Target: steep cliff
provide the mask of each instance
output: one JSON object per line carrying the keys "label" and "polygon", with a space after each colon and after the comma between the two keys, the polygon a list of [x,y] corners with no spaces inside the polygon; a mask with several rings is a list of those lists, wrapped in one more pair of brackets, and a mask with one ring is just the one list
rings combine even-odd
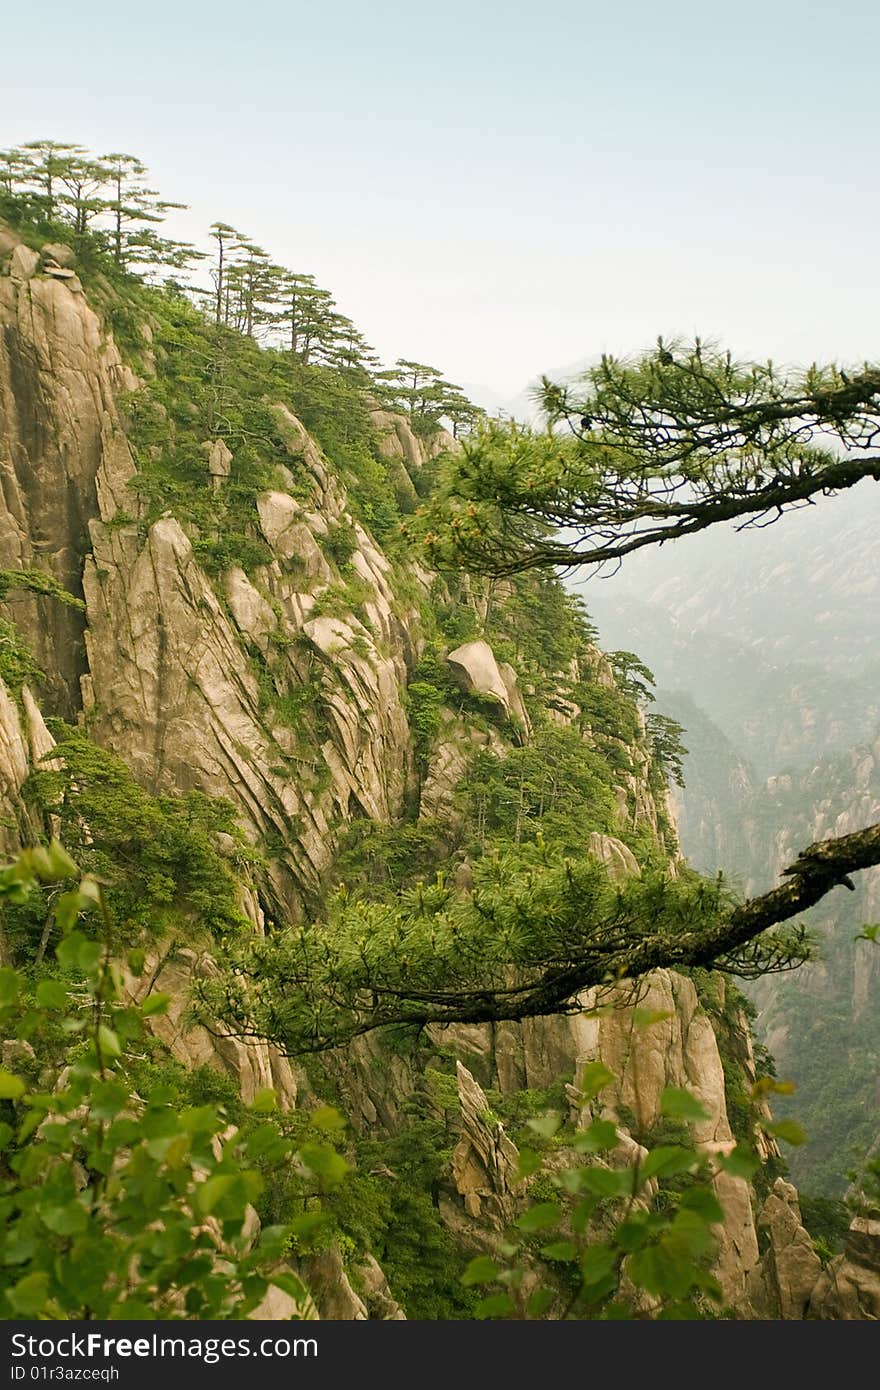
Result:
{"label": "steep cliff", "polygon": [[[299,397],[253,344],[211,346],[219,355],[200,378],[200,319],[188,305],[94,281],[89,291],[10,235],[0,283],[4,567],[44,569],[85,603],[84,614],[29,595],[8,608],[46,677],[39,703],[28,685],[0,690],[0,823],[7,853],[63,815],[95,852],[103,834],[90,777],[125,788],[157,816],[207,815],[199,794],[231,809],[204,841],[235,891],[234,912],[267,938],[284,921],[318,920],[337,884],[379,895],[445,874],[466,894],[474,860],[499,842],[514,846],[552,832],[569,851],[594,856],[616,877],[680,863],[662,767],[654,757],[644,720],[552,581],[491,588],[426,573],[397,539],[381,504],[389,489],[404,503],[446,438],[424,438],[367,402],[343,424],[300,384]],[[323,1317],[401,1316],[468,1316],[458,1277],[463,1259],[490,1240],[521,1199],[511,1188],[512,1144],[501,1120],[485,1121],[479,1087],[514,1123],[556,1099],[576,1122],[578,1074],[598,1057],[616,1074],[602,1100],[630,1147],[657,1128],[661,1089],[686,1086],[701,1099],[708,1118],[692,1127],[697,1146],[730,1146],[738,1124],[753,1141],[761,1117],[741,1110],[755,1066],[740,1006],[713,987],[665,973],[652,978],[639,1002],[623,995],[597,1017],[587,997],[584,1016],[487,1029],[456,1028],[439,1037],[374,1038],[313,1064],[293,1066],[272,1046],[193,1026],[185,1013],[190,981],[210,971],[232,908],[221,914],[215,938],[198,924],[199,884],[176,928],[152,946],[148,973],[175,1001],[156,1027],[157,1042],[178,1064],[230,1078],[246,1099],[271,1084],[287,1108],[335,1098],[353,1119],[358,1178],[337,1212],[339,1242],[300,1261]],[[718,1179],[725,1215],[714,1265],[728,1305],[776,1309],[748,1283],[760,1265],[754,1194],[741,1177]],[[650,1031],[635,1027],[636,1005],[661,1019]],[[456,1076],[457,1092],[438,1108],[435,1090]],[[39,709],[60,718],[55,749]],[[164,904],[168,890],[151,879],[144,890]],[[114,323],[126,346],[125,365],[109,326]]]}

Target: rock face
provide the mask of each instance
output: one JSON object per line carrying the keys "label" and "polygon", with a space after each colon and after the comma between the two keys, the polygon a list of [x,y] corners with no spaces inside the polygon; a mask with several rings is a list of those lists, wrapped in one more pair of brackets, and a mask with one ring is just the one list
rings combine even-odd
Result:
{"label": "rock face", "polygon": [[45,243],[41,249],[40,258],[45,267],[57,266],[70,270],[76,264],[76,255],[71,247],[62,243]]}
{"label": "rock face", "polygon": [[637,861],[631,850],[615,837],[591,832],[586,849],[589,855],[605,865],[609,874],[615,881],[619,881],[631,875],[638,876],[640,871]]}
{"label": "rock face", "polygon": [[405,462],[409,471],[417,471],[431,459],[448,450],[455,450],[460,446],[446,430],[437,431],[427,439],[414,433],[409,423],[403,416],[380,409],[374,409],[371,413],[374,426],[378,434],[380,451],[387,457],[400,459]]}
{"label": "rock face", "polygon": [[500,704],[509,714],[510,708],[508,692],[491,648],[483,639],[469,642],[450,652],[447,659],[464,692]]}
{"label": "rock face", "polygon": [[[85,615],[40,598],[15,598],[14,618],[50,679],[40,705],[48,712],[84,721],[93,740],[123,756],[145,788],[165,794],[198,790],[231,801],[244,832],[267,855],[266,881],[242,888],[255,931],[305,916],[321,895],[340,835],[358,819],[393,825],[404,814],[447,819],[454,836],[453,794],[475,748],[501,756],[532,733],[518,674],[481,639],[465,643],[447,657],[463,692],[494,704],[498,718],[470,723],[463,708],[441,708],[438,733],[419,772],[407,716],[406,687],[426,641],[412,590],[428,591],[432,579],[413,565],[405,582],[350,509],[346,492],[302,423],[283,406],[272,407],[283,446],[271,484],[257,498],[252,525],[268,549],[265,563],[209,575],[180,519],[168,513],[148,523],[130,486],[136,465],[121,423],[117,397],[139,386],[83,295],[67,247],[47,246],[39,257],[0,228],[0,482],[0,568],[42,568],[85,602]],[[523,1197],[514,1181],[517,1147],[490,1111],[484,1087],[506,1094],[567,1083],[575,1120],[578,1071],[600,1056],[617,1077],[600,1099],[630,1149],[657,1123],[663,1086],[688,1087],[709,1114],[693,1135],[708,1150],[733,1144],[718,1040],[691,981],[660,971],[643,984],[637,1005],[660,1017],[648,1030],[638,1027],[634,999],[622,986],[585,996],[579,1016],[447,1031],[436,1045],[457,1054],[458,1134],[440,1207],[447,1230],[473,1245],[502,1230]],[[718,1190],[726,1213],[715,1270],[731,1305],[760,1307],[760,1316],[803,1316],[811,1258],[791,1200],[779,1192],[762,1215],[771,1245],[762,1263],[748,1189],[740,1179],[722,1178]],[[173,1001],[152,1026],[170,1055],[190,1067],[207,1065],[237,1078],[245,1100],[272,1085],[284,1110],[302,1102],[304,1080],[274,1048],[188,1026],[185,1011],[190,981],[216,968],[206,954],[184,947],[152,961],[148,975]],[[0,849],[7,855],[37,833],[20,790],[35,762],[52,754],[53,743],[29,689],[14,699],[0,681]],[[327,1063],[361,1132],[401,1127],[418,1079],[413,1059],[383,1055],[370,1038]],[[315,1302],[298,1315],[356,1319],[405,1316],[375,1259],[348,1264],[333,1247],[303,1269]],[[642,737],[624,748],[616,794],[627,823],[657,833],[662,811],[651,789],[649,743]],[[400,461],[399,497],[416,496],[412,479],[451,439],[419,439],[402,418],[373,411],[384,456]],[[874,1232],[865,1228],[811,1307],[871,1307],[868,1275],[853,1295],[856,1263]],[[584,848],[619,881],[640,871],[634,854],[617,836],[593,833]],[[204,450],[205,485],[220,494],[236,480],[235,454],[219,439],[207,438]],[[609,689],[615,676],[601,652],[585,657],[586,676]],[[561,694],[551,712],[557,723],[571,723],[581,712]],[[290,1316],[290,1304],[278,1297],[264,1316]],[[338,562],[338,534],[346,537],[347,560]],[[134,999],[144,986],[133,978],[126,983]]]}
{"label": "rock face", "polygon": [[391,1293],[387,1280],[376,1260],[371,1257],[347,1271],[337,1247],[332,1247],[303,1261],[301,1272],[314,1298],[319,1318],[326,1320],[405,1320],[406,1315]]}
{"label": "rock face", "polygon": [[25,715],[11,695],[4,682],[0,678],[0,852],[6,860],[15,854],[22,843],[27,843],[36,838],[38,827],[31,822],[28,812],[20,796],[22,786],[31,770],[32,745],[29,739]]}
{"label": "rock face", "polygon": [[208,467],[208,472],[215,490],[219,491],[226,479],[230,476],[233,456],[222,438],[212,442],[208,441],[204,447],[207,455]]}
{"label": "rock face", "polygon": [[[604,1115],[617,1124],[624,1161],[639,1145],[632,1135],[649,1136],[660,1122],[660,1095],[665,1087],[687,1088],[700,1102],[708,1117],[688,1127],[695,1146],[710,1153],[730,1151],[735,1142],[728,1118],[724,1069],[715,1032],[691,981],[672,972],[660,970],[648,978],[635,996],[626,986],[583,994],[580,1015],[479,1027],[460,1025],[436,1035],[437,1046],[452,1046],[460,1059],[456,1065],[459,1137],[453,1153],[449,1189],[441,1201],[444,1221],[464,1244],[491,1250],[491,1240],[525,1201],[513,1178],[518,1156],[515,1145],[490,1110],[486,1088],[510,1095],[526,1090],[539,1092],[567,1080],[571,1125],[589,1124],[591,1115],[580,1107],[578,1078],[588,1064],[600,1059],[616,1076],[599,1097]],[[726,1219],[715,1231],[717,1246],[713,1271],[722,1287],[726,1303],[751,1317],[775,1317],[773,1296],[766,1291],[751,1189],[745,1180],[721,1173],[716,1180],[716,1192]],[[419,1078],[401,1058],[384,1059],[381,1069],[376,1044],[362,1041],[331,1069],[354,1124],[369,1133],[377,1124],[394,1131],[400,1124]],[[812,1245],[797,1216],[799,1252],[812,1251]],[[751,1051],[743,1018],[741,1048],[747,1066]],[[800,1316],[791,1300],[784,1316]],[[657,1019],[647,1028],[639,1021],[647,1015]]]}
{"label": "rock face", "polygon": [[[84,703],[97,739],[125,756],[145,785],[158,790],[196,789],[233,800],[254,840],[273,836],[285,844],[272,869],[279,911],[299,917],[332,860],[336,832],[356,815],[388,822],[400,813],[413,766],[409,729],[402,701],[407,675],[406,657],[418,640],[400,616],[387,578],[389,566],[366,532],[352,521],[317,449],[293,415],[280,411],[286,435],[309,475],[314,499],[310,510],[287,493],[267,492],[259,501],[260,526],[276,557],[251,578],[238,569],[227,574],[225,606],[194,556],[191,543],[173,516],[158,520],[143,539],[137,525],[113,525],[130,464],[118,454],[103,462],[97,477],[101,519],[91,523],[93,553],[86,561],[83,585],[87,605],[89,670],[83,680]],[[342,582],[338,570],[323,554],[319,540],[344,521],[358,540],[350,564],[367,593],[361,615],[312,616],[323,592]],[[273,695],[305,697],[323,714],[324,733],[286,721],[269,705],[245,648],[282,653],[271,672]]]}
{"label": "rock face", "polygon": [[184,947],[164,956],[150,957],[140,977],[126,976],[127,993],[132,1002],[139,1003],[151,989],[170,995],[167,1011],[150,1019],[151,1030],[165,1045],[171,1056],[188,1068],[207,1066],[238,1081],[244,1103],[250,1104],[258,1092],[270,1088],[275,1090],[279,1109],[284,1112],[295,1108],[298,1087],[296,1077],[288,1059],[273,1046],[229,1036],[220,1029],[208,1030],[187,1022],[184,1018],[191,980],[210,973],[216,969],[209,957]]}
{"label": "rock face", "polygon": [[32,808],[21,795],[23,784],[37,765],[46,770],[56,770],[57,764],[50,756],[55,743],[47,728],[40,709],[29,687],[24,685],[16,701],[0,677],[0,853],[4,858],[13,857],[22,844],[35,844],[44,828]]}
{"label": "rock face", "polygon": [[10,258],[9,269],[10,278],[14,281],[24,282],[30,280],[38,268],[40,259],[38,254],[23,244],[17,244],[13,250]]}
{"label": "rock face", "polygon": [[[47,571],[74,595],[81,595],[82,555],[90,521],[97,512],[96,477],[106,455],[128,449],[119,427],[116,394],[137,384],[94,312],[72,284],[39,273],[39,256],[18,244],[0,280],[0,568]],[[17,597],[14,615],[48,680],[45,704],[49,712],[70,715],[79,707],[79,678],[84,670],[83,619],[76,611],[44,598]]]}

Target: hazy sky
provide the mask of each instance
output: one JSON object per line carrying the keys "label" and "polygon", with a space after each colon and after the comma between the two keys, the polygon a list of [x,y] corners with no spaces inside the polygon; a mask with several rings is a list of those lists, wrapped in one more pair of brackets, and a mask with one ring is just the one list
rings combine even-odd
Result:
{"label": "hazy sky", "polygon": [[402,354],[438,365],[451,377],[511,395],[537,373],[607,349],[629,351],[678,330],[720,336],[737,351],[795,359],[876,356],[880,299],[880,193],[875,56],[880,38],[877,0],[840,0],[833,6],[778,0],[663,0],[522,3],[374,0],[370,3],[152,0],[150,4],[42,0],[3,7],[0,145],[48,136],[141,155],[165,195],[192,204],[181,230],[195,240],[215,218],[236,224],[290,268],[314,273],[388,360]]}

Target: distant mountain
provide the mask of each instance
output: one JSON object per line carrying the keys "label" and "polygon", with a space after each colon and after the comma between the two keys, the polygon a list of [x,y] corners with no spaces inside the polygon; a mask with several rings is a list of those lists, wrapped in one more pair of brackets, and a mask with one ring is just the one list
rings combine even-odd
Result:
{"label": "distant mountain", "polygon": [[[738,751],[762,775],[813,764],[818,756],[846,749],[870,739],[880,724],[880,655],[854,657],[848,667],[841,646],[835,654],[814,652],[812,662],[776,659],[765,641],[750,642],[751,630],[744,625],[741,640],[721,635],[714,629],[688,620],[688,610],[678,614],[662,600],[646,602],[624,593],[617,596],[600,584],[584,586],[583,593],[605,649],[630,649],[638,653],[656,675],[659,685],[672,694],[688,693]],[[718,579],[711,603],[720,606],[731,586]],[[697,597],[693,596],[691,610],[696,618]],[[764,606],[773,610],[770,596]]]}
{"label": "distant mountain", "polygon": [[770,527],[740,531],[723,527],[631,557],[614,578],[590,580],[583,595],[600,622],[613,619],[615,606],[625,595],[658,608],[688,636],[703,632],[747,648],[772,667],[805,662],[848,677],[876,662],[880,627],[880,560],[877,553],[880,530],[880,489],[868,479],[852,490],[788,514]]}
{"label": "distant mountain", "polygon": [[[614,577],[577,582],[606,648],[635,650],[658,676],[657,706],[685,727],[685,790],[677,796],[682,847],[694,866],[712,873],[721,867],[746,894],[767,890],[802,847],[820,838],[855,830],[880,818],[880,558],[880,489],[868,482],[837,498],[823,499],[761,531],[718,530],[631,558]],[[765,978],[749,989],[759,1011],[755,1029],[778,1061],[779,1072],[799,1085],[791,1102],[781,1102],[803,1125],[813,1141],[790,1154],[794,1176],[806,1191],[842,1193],[849,1168],[880,1126],[880,948],[858,939],[862,923],[880,920],[880,869],[859,875],[856,893],[837,890],[806,917],[819,942],[820,960],[789,975]]]}

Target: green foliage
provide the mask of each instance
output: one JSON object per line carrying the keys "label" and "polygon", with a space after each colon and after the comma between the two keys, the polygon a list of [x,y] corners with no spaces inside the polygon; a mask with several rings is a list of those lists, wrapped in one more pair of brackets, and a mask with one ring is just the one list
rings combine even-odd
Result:
{"label": "green foliage", "polygon": [[346,487],[353,512],[381,542],[386,551],[394,551],[400,547],[400,515],[396,497],[391,461],[382,457],[364,396],[364,382],[324,366],[294,362],[289,365],[291,408],[322,448]]}
{"label": "green foliage", "polygon": [[339,1229],[351,1237],[359,1251],[372,1253],[381,1265],[396,1298],[403,1304],[409,1318],[428,1320],[472,1318],[476,1298],[460,1285],[461,1252],[441,1220],[438,1202],[441,1185],[448,1181],[446,1171],[453,1139],[429,1094],[422,1091],[413,1098],[399,1132],[387,1138],[363,1138],[356,1145],[357,1168],[330,1199],[329,1206]]}
{"label": "green foliage", "polygon": [[78,145],[41,139],[0,153],[0,213],[24,228],[58,234],[55,239],[97,251],[113,265],[162,266],[179,269],[202,257],[191,247],[157,234],[153,227],[163,221],[166,213],[184,205],[163,200],[142,181],[148,170],[135,156],[118,152],[97,156]]}
{"label": "green foliage", "polygon": [[484,418],[484,412],[467,399],[460,387],[445,381],[437,368],[399,358],[394,368],[378,374],[382,397],[392,408],[406,413],[413,431],[423,436],[431,436],[440,428],[444,421],[448,421],[455,437],[472,430],[480,419]]}
{"label": "green foliage", "polygon": [[422,770],[426,771],[429,752],[442,725],[441,710],[448,697],[448,692],[426,680],[412,680],[406,689],[406,707],[417,760]]}
{"label": "green foliage", "polygon": [[661,771],[664,777],[668,777],[680,787],[685,787],[683,761],[688,751],[681,740],[685,729],[677,721],[663,714],[652,712],[647,715],[646,725],[655,767]]}
{"label": "green foliage", "polygon": [[603,753],[614,761],[620,771],[633,772],[629,749],[641,738],[641,728],[636,707],[617,687],[587,679],[577,682],[572,691],[573,697],[581,709],[583,718],[597,737]]}
{"label": "green foliage", "polygon": [[504,1125],[506,1131],[517,1145],[525,1143],[536,1147],[541,1129],[548,1115],[552,1119],[551,1136],[555,1136],[567,1103],[566,1088],[573,1078],[563,1076],[543,1088],[528,1088],[507,1092],[488,1089],[486,1093],[494,1114]]}
{"label": "green foliage", "polygon": [[[292,1271],[280,1268],[289,1228],[264,1228],[256,1244],[249,1232],[249,1207],[261,1197],[267,1160],[291,1162],[295,1148],[265,1116],[267,1096],[257,1097],[247,1124],[230,1134],[226,1111],[214,1103],[180,1105],[180,1089],[152,1083],[136,1090],[133,1070],[149,1037],[144,1019],[163,1010],[168,1000],[149,992],[139,1008],[123,998],[110,909],[101,883],[91,876],[80,877],[74,860],[54,841],[48,848],[26,851],[0,874],[0,898],[18,904],[40,885],[72,882],[54,906],[61,937],[57,950],[58,973],[33,987],[25,974],[7,967],[0,971],[0,1018],[14,1057],[37,1056],[40,1080],[34,1085],[13,1071],[0,1071],[0,1092],[7,1115],[0,1134],[5,1157],[0,1179],[0,1313],[7,1318],[94,1319],[233,1319],[247,1316],[274,1283],[302,1298],[306,1292]],[[302,1147],[297,1158],[323,1189],[333,1187],[344,1171],[327,1143]],[[98,940],[80,928],[89,915],[98,917]],[[62,1059],[69,1065],[55,1080]]]}
{"label": "green foliage", "polygon": [[533,839],[538,832],[555,849],[570,853],[581,851],[591,831],[616,832],[617,814],[607,763],[586,744],[575,728],[550,726],[537,730],[529,744],[512,750],[501,758],[485,751],[474,758],[461,784],[461,797],[467,807],[469,824],[475,827],[478,846],[484,853],[489,843],[501,849]]}
{"label": "green foliage", "polygon": [[622,923],[626,923],[628,944],[646,934],[653,943],[677,942],[698,916],[707,931],[728,911],[726,886],[702,881],[686,871],[673,878],[651,870],[616,885],[603,865],[581,854],[573,860],[539,840],[475,862],[473,891],[461,892],[439,875],[433,883],[415,883],[393,899],[376,902],[341,889],[325,921],[279,931],[269,940],[244,940],[224,953],[219,978],[196,982],[201,1003],[211,1014],[220,1009],[233,1028],[277,1039],[293,1054],[336,1046],[361,1032],[390,1023],[420,1023],[467,1017],[467,1001],[476,991],[483,1000],[493,989],[508,994],[514,979],[521,993],[540,992],[547,977],[576,978],[571,969],[586,957],[613,959]]}
{"label": "green foliage", "polygon": [[[134,156],[117,153],[96,157],[77,145],[42,141],[0,154],[0,211],[33,246],[51,240],[75,247],[77,268],[121,349],[144,383],[129,401],[128,431],[139,469],[132,485],[143,501],[147,525],[169,508],[188,530],[200,560],[214,577],[235,564],[250,572],[270,559],[253,504],[261,491],[278,484],[277,464],[290,462],[289,442],[270,403],[282,403],[295,413],[321,445],[346,487],[354,513],[392,550],[401,549],[399,504],[412,488],[399,461],[383,457],[369,411],[389,401],[389,382],[362,336],[311,277],[278,266],[246,236],[220,221],[210,229],[217,248],[208,291],[187,282],[192,268],[204,255],[156,233],[154,227],[173,206],[144,185],[145,166]],[[420,426],[430,433],[440,424],[436,408],[458,427],[478,413],[458,390],[443,382],[442,402],[436,392]],[[232,474],[217,488],[208,475],[205,447],[220,437],[233,452]],[[339,550],[338,563],[345,570],[353,549],[349,527],[328,538]],[[298,487],[312,493],[316,480],[296,468]],[[133,272],[137,266],[164,283],[150,284]]]}
{"label": "green foliage", "polygon": [[[134,365],[143,371],[146,383],[128,401],[128,434],[137,454],[138,476],[132,484],[147,506],[147,522],[170,508],[195,537],[197,553],[213,575],[235,563],[250,571],[271,558],[259,528],[255,501],[264,490],[281,485],[277,466],[282,462],[294,475],[296,488],[303,497],[311,496],[316,482],[299,461],[301,441],[271,402],[279,402],[295,413],[321,446],[347,488],[351,509],[389,548],[399,546],[399,515],[386,461],[382,460],[364,396],[365,383],[327,365],[303,364],[279,348],[258,345],[249,335],[210,321],[171,285],[160,290],[132,282],[120,286],[119,297],[108,301],[109,322]],[[357,544],[352,527],[347,522],[333,529],[323,544],[329,556],[345,571]],[[233,453],[230,475],[219,488],[212,487],[205,445],[219,436]],[[139,325],[150,325],[150,344],[145,342]],[[146,371],[144,361],[147,350],[155,371]]]}
{"label": "green foliage", "polygon": [[[195,792],[182,796],[152,796],[142,789],[121,758],[93,744],[83,730],[56,725],[58,770],[34,772],[24,790],[44,814],[55,817],[65,841],[84,869],[105,881],[119,940],[128,944],[202,932],[205,941],[241,932],[247,925],[237,906],[240,891],[231,860],[219,853],[217,833],[232,836],[240,868],[255,860],[237,828],[230,805]],[[35,925],[32,908],[39,903],[38,921],[48,918],[45,895],[34,894],[23,909],[9,915],[8,931],[11,941],[27,954]]]}
{"label": "green foliage", "polygon": [[355,820],[341,836],[330,887],[335,891],[343,890],[348,898],[365,898],[380,902],[392,900],[403,888],[411,888],[418,882],[445,874],[449,868],[450,830],[446,823],[425,817],[416,821],[390,825],[364,820]]}
{"label": "green foliage", "polygon": [[359,577],[355,576],[345,581],[329,585],[316,599],[310,613],[311,617],[325,616],[343,618],[353,615],[363,622],[368,621],[362,607],[372,596],[372,589]]}
{"label": "green foliage", "polygon": [[[472,1260],[461,1279],[465,1287],[490,1289],[476,1308],[477,1317],[496,1319],[624,1319],[634,1317],[668,1319],[719,1317],[722,1292],[711,1271],[716,1225],[725,1218],[711,1184],[718,1171],[738,1171],[739,1151],[714,1159],[693,1147],[687,1122],[703,1117],[701,1104],[685,1090],[667,1090],[663,1096],[664,1129],[641,1140],[650,1150],[632,1164],[621,1166],[616,1125],[599,1119],[561,1142],[566,1162],[559,1162],[559,1140],[550,1152],[521,1149],[519,1178],[528,1188],[529,1201],[505,1233],[495,1256],[481,1255]],[[560,1124],[549,1117],[531,1124],[536,1133],[552,1136]],[[604,1071],[596,1084],[605,1085],[610,1075]]]}
{"label": "green foliage", "polygon": [[641,659],[630,651],[615,651],[608,654],[608,660],[614,671],[618,687],[633,701],[639,703],[650,703],[655,699],[653,688],[655,684],[654,675]]}
{"label": "green foliage", "polygon": [[51,575],[35,569],[21,569],[12,571],[0,570],[0,601],[6,601],[10,594],[19,591],[38,596],[52,597],[66,606],[82,611],[84,607],[83,602],[67,591]]}
{"label": "green foliage", "polygon": [[354,527],[347,523],[341,522],[331,527],[327,535],[321,538],[321,545],[324,552],[331,561],[344,573],[350,567],[350,561],[358,546],[358,540]]}
{"label": "green foliage", "polygon": [[523,684],[531,690],[530,711],[540,719],[541,703],[552,702],[561,696],[576,699],[574,688],[580,678],[572,676],[598,636],[582,600],[565,589],[555,576],[543,574],[514,576],[502,586],[476,578],[471,580],[472,587],[478,594],[481,584],[486,586],[487,616],[484,631],[499,659],[510,661],[520,674]]}
{"label": "green foliage", "polygon": [[[273,484],[277,466],[286,449],[266,397],[277,390],[278,366],[271,354],[263,354],[251,339],[212,325],[180,294],[127,285],[124,292],[140,320],[151,323],[151,349],[157,370],[127,402],[127,432],[138,462],[138,473],[131,485],[145,503],[147,524],[170,508],[194,537],[198,556],[210,573],[217,574],[234,563],[249,571],[270,559],[270,552],[257,528],[256,498]],[[212,486],[205,444],[221,437],[234,456],[229,476],[218,490]],[[127,353],[138,366],[147,346],[136,329]]]}
{"label": "green foliage", "polygon": [[23,685],[43,679],[43,674],[38,667],[27,645],[14,623],[0,616],[0,677],[13,695],[18,695]]}
{"label": "green foliage", "polygon": [[[832,364],[788,374],[768,363],[735,363],[730,354],[699,341],[663,344],[627,361],[606,354],[575,382],[561,386],[544,379],[540,395],[548,426],[538,433],[511,422],[491,421],[465,441],[461,453],[448,459],[436,493],[416,529],[428,560],[435,565],[463,564],[470,569],[500,577],[537,567],[613,564],[634,551],[737,518],[773,517],[815,495],[850,487],[873,472],[871,449],[876,432],[880,369],[868,363],[848,373]],[[828,444],[833,435],[844,451]]]}
{"label": "green foliage", "polygon": [[850,1220],[850,1214],[844,1202],[836,1198],[810,1195],[799,1190],[798,1198],[802,1221],[825,1265],[829,1258],[843,1250]]}

